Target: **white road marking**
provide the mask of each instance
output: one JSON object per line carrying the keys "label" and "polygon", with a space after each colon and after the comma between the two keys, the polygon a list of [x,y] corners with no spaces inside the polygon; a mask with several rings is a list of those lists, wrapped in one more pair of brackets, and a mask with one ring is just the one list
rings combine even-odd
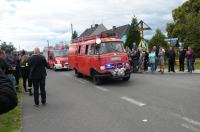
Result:
{"label": "white road marking", "polygon": [[131,98],[124,96],[122,96],[121,99],[122,99],[129,102],[141,107],[147,105],[144,103]]}
{"label": "white road marking", "polygon": [[147,121],[149,120],[146,119],[142,120],[142,122],[149,122]]}
{"label": "white road marking", "polygon": [[79,79],[76,80],[83,84],[86,84],[86,82]]}
{"label": "white road marking", "polygon": [[189,123],[200,127],[200,122],[196,121],[193,120],[186,117],[183,117],[181,118]]}
{"label": "white road marking", "polygon": [[181,126],[190,130],[194,132],[200,132],[200,130],[190,125],[186,124],[182,124]]}
{"label": "white road marking", "polygon": [[102,91],[106,92],[110,91],[109,90],[99,86],[95,86],[96,88]]}

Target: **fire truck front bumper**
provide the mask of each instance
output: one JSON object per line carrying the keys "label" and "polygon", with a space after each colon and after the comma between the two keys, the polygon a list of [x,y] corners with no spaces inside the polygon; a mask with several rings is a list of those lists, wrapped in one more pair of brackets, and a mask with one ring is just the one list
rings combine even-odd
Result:
{"label": "fire truck front bumper", "polygon": [[63,64],[65,65],[60,64],[56,64],[54,65],[55,67],[54,68],[59,70],[64,69],[69,69],[69,67],[68,63]]}
{"label": "fire truck front bumper", "polygon": [[106,78],[113,79],[117,79],[115,80],[124,78],[129,77],[131,76],[131,71],[129,70],[122,71],[118,70],[114,71],[107,71],[104,73],[99,73],[99,71],[96,75],[96,77],[103,79],[108,79]]}

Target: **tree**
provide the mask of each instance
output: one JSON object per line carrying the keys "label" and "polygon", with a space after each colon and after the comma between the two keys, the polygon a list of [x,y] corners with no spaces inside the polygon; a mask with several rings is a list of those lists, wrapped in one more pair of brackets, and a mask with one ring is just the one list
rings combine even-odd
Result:
{"label": "tree", "polygon": [[76,39],[78,36],[78,34],[75,30],[72,35],[72,40]]}
{"label": "tree", "polygon": [[129,46],[127,47],[131,48],[133,43],[136,43],[138,45],[140,42],[141,37],[140,39],[140,33],[138,27],[138,22],[136,17],[134,17],[133,16],[132,21],[129,31],[127,35],[127,39],[125,45],[125,46]]}
{"label": "tree", "polygon": [[10,49],[12,51],[16,50],[16,49],[13,44],[14,43],[10,42],[8,44],[5,42],[4,42],[0,45],[0,49],[5,51],[6,49]]}
{"label": "tree", "polygon": [[149,42],[149,49],[152,49],[153,47],[154,46],[159,47],[157,46],[161,46],[165,48],[165,50],[168,46],[168,44],[164,39],[166,38],[164,34],[162,33],[160,29],[157,29],[155,34]]}
{"label": "tree", "polygon": [[199,55],[200,57],[200,37],[199,39],[200,33],[200,0],[188,0],[181,6],[173,10],[172,13],[174,21],[173,23],[169,23],[167,24],[167,28],[168,36],[171,37],[178,37],[180,41],[185,45],[183,46],[188,46],[192,47],[195,51],[197,53],[199,53],[198,57]]}

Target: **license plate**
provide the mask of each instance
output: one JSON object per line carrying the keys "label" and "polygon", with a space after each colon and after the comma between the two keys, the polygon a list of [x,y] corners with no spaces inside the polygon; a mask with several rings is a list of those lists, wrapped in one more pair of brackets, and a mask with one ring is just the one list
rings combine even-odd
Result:
{"label": "license plate", "polygon": [[121,60],[121,57],[113,57],[112,56],[111,61],[117,61]]}

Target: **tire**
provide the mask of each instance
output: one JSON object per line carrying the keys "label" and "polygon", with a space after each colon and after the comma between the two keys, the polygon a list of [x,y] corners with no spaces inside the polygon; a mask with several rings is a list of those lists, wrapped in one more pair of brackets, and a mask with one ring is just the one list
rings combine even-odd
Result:
{"label": "tire", "polygon": [[53,69],[56,73],[57,71],[57,70],[55,66],[53,66]]}
{"label": "tire", "polygon": [[95,76],[95,74],[92,76],[93,82],[95,85],[101,85],[103,83],[102,79],[99,78]]}
{"label": "tire", "polygon": [[75,70],[75,76],[79,78],[82,77],[82,74],[75,69],[74,72]]}
{"label": "tire", "polygon": [[130,76],[126,77],[125,77],[121,80],[125,81],[129,81],[130,80]]}

